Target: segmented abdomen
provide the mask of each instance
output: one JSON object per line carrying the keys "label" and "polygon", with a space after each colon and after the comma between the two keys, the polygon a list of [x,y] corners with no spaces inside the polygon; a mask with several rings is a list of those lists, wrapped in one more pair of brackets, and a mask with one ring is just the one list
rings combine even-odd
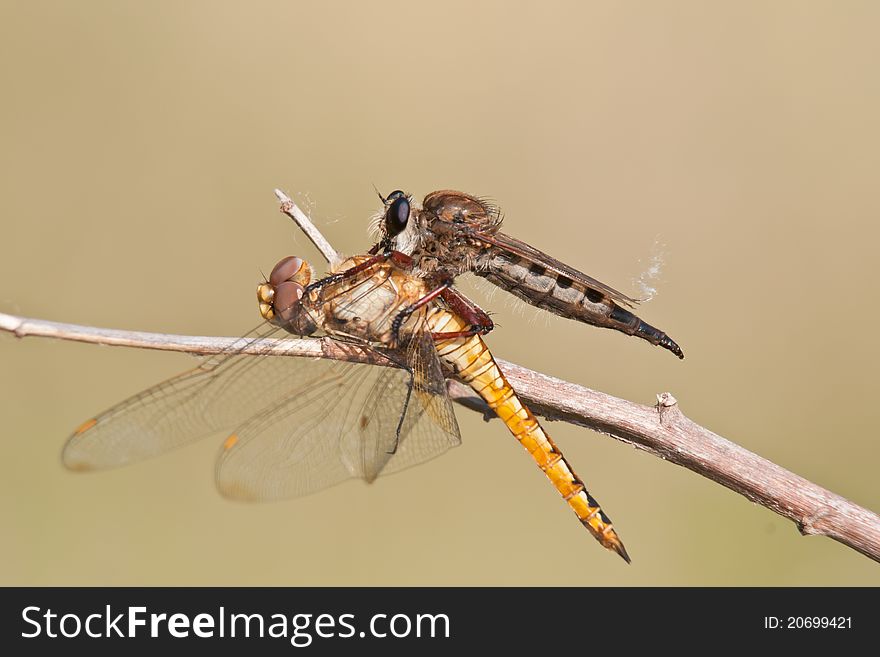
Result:
{"label": "segmented abdomen", "polygon": [[609,328],[638,337],[668,350],[680,358],[685,358],[678,344],[664,332],[652,326],[599,291],[588,288],[578,282],[521,258],[503,252],[493,255],[486,263],[486,268],[475,273],[530,304],[560,316],[601,327]]}
{"label": "segmented abdomen", "polygon": [[[520,400],[498,366],[485,343],[479,335],[467,338],[444,339],[436,341],[436,348],[441,362],[455,372],[460,380],[466,383],[492,408],[514,436],[529,453],[572,509],[582,523],[602,545],[616,552],[628,562],[629,558],[623,544],[614,530],[612,524],[535,417]],[[440,308],[434,308],[427,317],[428,328],[434,333],[451,333],[464,331],[468,328],[460,318]]]}

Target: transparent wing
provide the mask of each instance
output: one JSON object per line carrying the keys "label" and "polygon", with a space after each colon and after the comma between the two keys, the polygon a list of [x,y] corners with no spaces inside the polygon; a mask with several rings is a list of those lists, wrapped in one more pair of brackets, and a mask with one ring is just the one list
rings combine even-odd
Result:
{"label": "transparent wing", "polygon": [[67,440],[62,455],[63,462],[68,468],[76,470],[102,469],[139,461],[191,443],[203,437],[222,430],[229,430],[251,416],[258,407],[276,400],[284,394],[286,379],[295,385],[301,377],[296,375],[299,360],[286,357],[245,355],[238,352],[250,341],[289,335],[282,330],[263,324],[238,340],[222,353],[203,359],[199,366],[156,385],[135,395],[82,424]]}
{"label": "transparent wing", "polygon": [[446,433],[458,435],[458,426],[446,388],[445,377],[436,350],[434,343],[429,334],[425,333],[412,338],[409,346],[407,359],[412,369],[414,389],[414,393],[420,405],[433,423],[443,429]]}
{"label": "transparent wing", "polygon": [[[304,360],[274,356],[257,356],[240,354],[241,349],[253,340],[287,338],[292,336],[283,329],[264,323],[243,336],[222,353],[203,359],[199,366],[138,393],[83,423],[67,440],[62,455],[63,463],[72,470],[88,470],[115,467],[149,458],[196,441],[215,432],[228,431],[243,423],[261,408],[280,402],[289,389],[306,386],[310,377],[320,378],[321,374],[306,366]],[[374,292],[373,288],[363,284],[365,295]]]}
{"label": "transparent wing", "polygon": [[[250,340],[289,336],[284,330],[265,325],[242,338],[224,353],[204,360],[200,366],[132,397],[80,426],[67,441],[62,458],[68,468],[82,470],[113,467],[151,457],[223,430],[230,432],[218,457],[217,482],[221,492],[230,497],[249,499],[276,499],[306,494],[353,476],[373,481],[377,476],[426,461],[461,443],[458,428],[445,387],[444,377],[430,335],[416,331],[408,336],[405,348],[393,349],[358,343],[351,346],[401,368],[317,359],[291,358],[275,355],[256,356],[239,353]],[[328,287],[321,303],[333,303],[341,316],[380,312],[388,321],[399,309],[400,300],[382,277],[341,281]]]}
{"label": "transparent wing", "polygon": [[447,395],[440,365],[429,336],[422,335],[412,340],[408,349],[374,351],[390,362],[406,364],[409,369],[327,361],[315,361],[325,372],[276,404],[267,406],[239,427],[225,442],[218,457],[216,471],[217,486],[226,497],[245,500],[277,500],[308,494],[350,478],[360,478],[370,482],[380,475],[395,472],[431,459],[460,444],[459,429]]}

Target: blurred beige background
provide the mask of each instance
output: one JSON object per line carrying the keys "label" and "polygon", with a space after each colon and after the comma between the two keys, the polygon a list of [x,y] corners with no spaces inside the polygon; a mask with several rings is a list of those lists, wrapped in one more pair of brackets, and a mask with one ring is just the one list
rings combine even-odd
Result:
{"label": "blurred beige background", "polygon": [[[488,339],[497,355],[647,405],[659,391],[671,390],[690,417],[787,468],[875,510],[880,510],[877,261],[880,154],[880,7],[875,3],[542,3],[530,9],[505,4],[124,2],[4,2],[0,8],[0,222],[0,312],[109,327],[214,335],[238,335],[257,323],[254,284],[284,254],[319,255],[277,209],[271,189],[281,186],[305,206],[338,249],[355,253],[367,247],[366,222],[378,204],[372,187],[424,193],[449,186],[498,199],[510,232],[628,293],[660,243],[665,260],[658,296],[639,313],[683,345],[686,361],[623,335],[550,318],[463,281],[501,325]],[[123,470],[82,476],[63,471],[58,454],[72,427],[118,400],[193,364],[188,356],[1,336],[0,582],[7,584],[126,584],[879,585],[878,565],[827,538],[801,538],[792,524],[699,476],[589,431],[558,423],[547,426],[613,518],[635,561],[630,568],[595,544],[502,426],[458,409],[465,444],[445,457],[367,486],[355,481],[302,500],[258,506],[227,503],[213,489],[213,461],[219,438]],[[486,462],[496,465],[491,479],[479,477]]]}

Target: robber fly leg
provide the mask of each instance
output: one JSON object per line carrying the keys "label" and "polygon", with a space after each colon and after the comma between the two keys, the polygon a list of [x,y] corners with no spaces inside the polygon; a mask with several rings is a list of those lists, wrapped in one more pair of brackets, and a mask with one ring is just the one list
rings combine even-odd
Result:
{"label": "robber fly leg", "polygon": [[404,322],[416,311],[435,299],[451,286],[451,281],[448,280],[441,283],[437,287],[414,303],[400,311],[395,317],[392,322],[392,338],[395,344],[400,344],[400,330]]}
{"label": "robber fly leg", "polygon": [[468,330],[451,333],[438,333],[434,334],[435,339],[441,339],[465,337],[471,337],[475,335],[485,335],[494,329],[494,323],[487,313],[466,297],[452,287],[448,287],[441,292],[441,296],[451,310],[465,321],[469,326]]}

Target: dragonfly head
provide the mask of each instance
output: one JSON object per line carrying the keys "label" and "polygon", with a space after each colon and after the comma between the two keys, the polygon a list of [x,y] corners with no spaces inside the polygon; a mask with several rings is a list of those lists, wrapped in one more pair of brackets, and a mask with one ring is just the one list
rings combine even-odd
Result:
{"label": "dragonfly head", "polygon": [[257,287],[257,296],[261,315],[264,319],[297,335],[310,335],[316,328],[315,323],[301,302],[306,286],[311,282],[312,272],[310,264],[295,256],[287,256],[277,263],[270,274],[269,279]]}

